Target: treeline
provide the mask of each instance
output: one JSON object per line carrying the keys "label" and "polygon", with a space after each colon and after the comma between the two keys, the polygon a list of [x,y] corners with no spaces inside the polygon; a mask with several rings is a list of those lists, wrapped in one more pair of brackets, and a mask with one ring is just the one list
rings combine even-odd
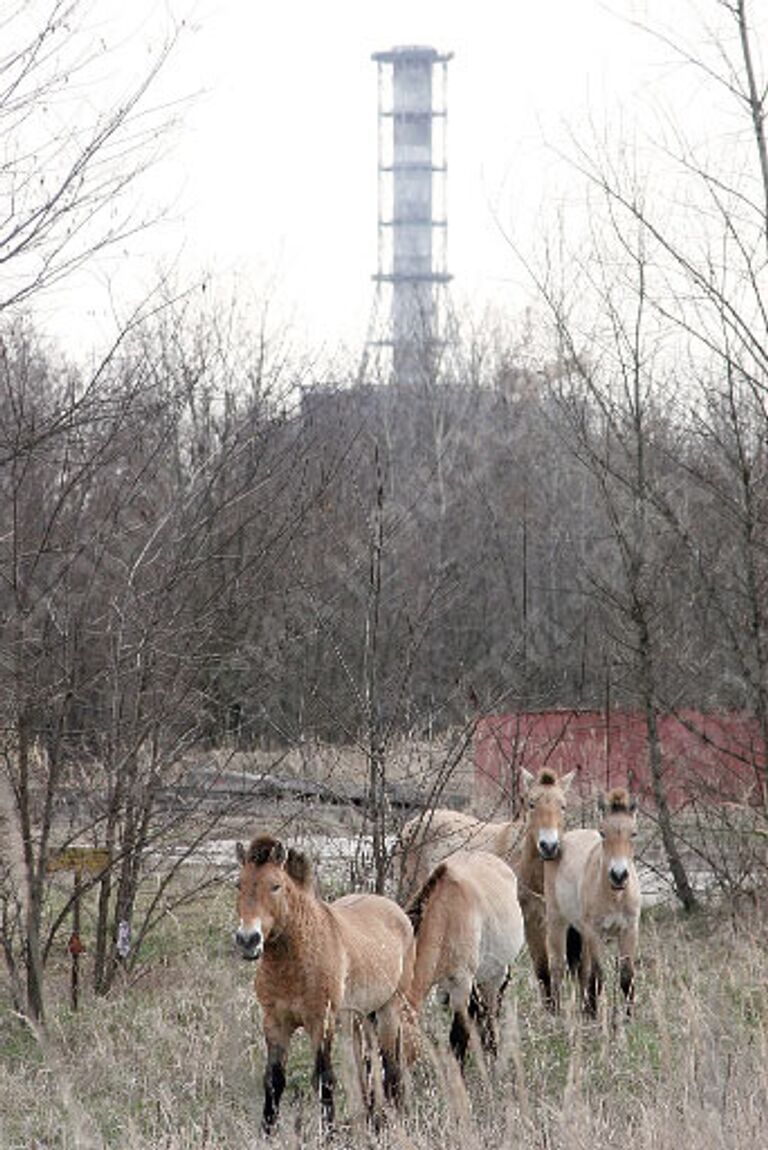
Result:
{"label": "treeline", "polygon": [[[471,728],[475,717],[495,710],[626,705],[644,713],[659,825],[677,894],[686,906],[695,903],[666,803],[656,715],[679,707],[745,709],[766,729],[766,420],[762,390],[742,371],[699,392],[647,387],[628,404],[612,373],[582,355],[521,367],[502,343],[486,358],[483,375],[462,374],[458,347],[453,374],[399,388],[371,383],[307,385],[306,371],[268,341],[189,304],[174,308],[130,334],[88,375],[64,363],[23,321],[5,325],[0,356],[0,609],[3,784],[0,831],[18,837],[18,853],[4,846],[2,913],[6,961],[19,1007],[42,1013],[42,971],[67,909],[49,921],[46,869],[51,849],[62,840],[92,838],[114,862],[100,878],[94,983],[105,991],[119,966],[120,924],[133,924],[138,943],[168,905],[160,893],[137,920],[137,895],[151,855],[181,832],[180,814],[158,803],[207,747],[282,749],[312,737],[363,746],[368,764],[367,833],[372,834],[378,887],[388,875],[387,753],[393,737]],[[205,826],[187,839],[186,854],[211,830]]]}
{"label": "treeline", "polygon": [[305,736],[344,742],[365,739],[372,713],[389,733],[424,735],[494,710],[642,705],[649,692],[654,707],[765,710],[765,416],[759,396],[742,387],[737,405],[698,405],[681,421],[678,401],[637,416],[589,390],[579,363],[516,368],[503,347],[480,379],[417,381],[410,387],[306,384],[241,331],[226,345],[217,319],[186,312],[144,330],[87,381],[57,360],[23,323],[5,329],[0,372],[2,680],[6,727],[17,725],[23,741],[43,740],[50,755],[110,762],[145,747],[286,746]]}

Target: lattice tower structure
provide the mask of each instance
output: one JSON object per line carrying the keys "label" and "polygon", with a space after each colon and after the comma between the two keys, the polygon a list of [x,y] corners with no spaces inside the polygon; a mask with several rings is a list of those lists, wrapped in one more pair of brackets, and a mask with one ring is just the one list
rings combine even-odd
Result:
{"label": "lattice tower structure", "polygon": [[372,54],[378,66],[378,264],[374,279],[377,286],[371,344],[389,353],[389,376],[396,384],[407,385],[437,377],[445,348],[448,310],[447,287],[452,278],[447,270],[446,147],[446,123],[447,65],[453,53],[441,54],[432,47],[403,46]]}

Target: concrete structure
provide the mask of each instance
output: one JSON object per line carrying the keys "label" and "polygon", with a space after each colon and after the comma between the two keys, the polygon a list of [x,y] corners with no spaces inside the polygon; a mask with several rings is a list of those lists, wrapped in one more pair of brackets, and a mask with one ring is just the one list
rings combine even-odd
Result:
{"label": "concrete structure", "polygon": [[[378,121],[379,125],[378,268],[373,280],[378,284],[379,312],[388,311],[388,327],[376,342],[391,349],[391,370],[394,381],[403,386],[434,375],[445,338],[445,287],[451,278],[446,269],[447,225],[445,202],[446,165],[445,144],[445,92],[447,65],[453,54],[440,54],[431,47],[404,46],[373,54],[379,73]],[[436,66],[441,66],[441,80],[436,101],[434,79]]]}

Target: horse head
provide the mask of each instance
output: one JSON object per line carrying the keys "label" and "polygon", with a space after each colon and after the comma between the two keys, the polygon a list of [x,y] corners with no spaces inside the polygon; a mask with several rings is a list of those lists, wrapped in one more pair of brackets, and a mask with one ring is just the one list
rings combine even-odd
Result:
{"label": "horse head", "polygon": [[599,829],[602,840],[603,857],[610,886],[618,892],[625,889],[629,880],[634,851],[633,840],[636,834],[637,810],[637,800],[624,788],[616,788],[598,798],[598,807],[601,817]]}
{"label": "horse head", "polygon": [[540,771],[537,778],[523,768],[522,773],[524,784],[526,831],[541,858],[545,860],[555,859],[559,856],[561,840],[564,829],[564,815],[566,804],[566,796],[575,775],[575,771],[570,772],[559,779],[552,771],[545,769]]}
{"label": "horse head", "polygon": [[237,858],[241,868],[238,881],[237,909],[239,925],[235,933],[235,940],[244,959],[255,960],[260,958],[269,939],[275,938],[282,932],[290,915],[292,894],[297,888],[311,888],[311,869],[305,857],[292,849],[287,850],[281,842],[269,835],[262,835],[255,838],[246,849],[241,842],[237,844]]}

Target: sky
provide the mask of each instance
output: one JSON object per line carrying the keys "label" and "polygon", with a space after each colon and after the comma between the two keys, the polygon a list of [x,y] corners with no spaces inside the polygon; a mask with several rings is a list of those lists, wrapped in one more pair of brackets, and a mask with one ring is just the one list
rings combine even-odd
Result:
{"label": "sky", "polygon": [[[365,0],[285,0],[277,5],[249,0],[140,0],[120,7],[115,0],[113,13],[99,5],[105,40],[121,44],[122,75],[130,74],[172,19],[185,19],[184,34],[151,98],[180,104],[181,120],[140,189],[146,211],[164,213],[163,221],[90,270],[48,306],[48,324],[59,338],[84,344],[120,321],[162,267],[175,268],[182,278],[210,273],[224,295],[233,290],[258,308],[267,302],[276,322],[289,323],[298,341],[315,348],[359,347],[365,338],[375,295],[377,194],[377,70],[370,53],[402,44],[430,45],[454,56],[448,67],[447,181],[448,259],[454,306],[481,316],[486,308],[513,318],[522,312],[532,292],[513,249],[531,247],[555,218],[559,202],[580,194],[561,153],[570,136],[610,135],[634,147],[640,130],[648,132],[663,100],[681,107],[697,98],[696,82],[668,47],[636,26],[646,21],[687,33],[693,7],[687,0],[549,0],[545,3],[393,0],[377,6]],[[707,123],[706,105],[695,110],[694,122]]]}

